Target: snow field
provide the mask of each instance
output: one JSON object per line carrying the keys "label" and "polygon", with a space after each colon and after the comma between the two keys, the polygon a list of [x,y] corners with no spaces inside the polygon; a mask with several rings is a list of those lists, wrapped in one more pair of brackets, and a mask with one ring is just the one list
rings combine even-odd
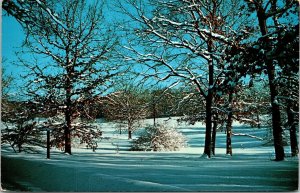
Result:
{"label": "snow field", "polygon": [[[67,155],[59,150],[51,149],[51,160],[45,159],[46,151],[41,148],[41,154],[16,154],[6,147],[2,147],[2,180],[6,186],[16,190],[37,191],[78,191],[82,192],[133,191],[165,191],[169,192],[174,191],[184,192],[189,191],[292,191],[298,189],[298,158],[288,158],[284,161],[280,162],[271,161],[274,155],[272,146],[264,146],[264,141],[244,136],[232,136],[233,157],[225,155],[226,146],[225,141],[227,135],[223,132],[217,132],[216,155],[209,159],[202,156],[204,141],[204,126],[200,124],[192,125],[178,124],[173,118],[166,123],[174,126],[185,135],[189,146],[175,152],[139,152],[127,151],[130,147],[126,131],[119,135],[112,123],[101,123],[103,138],[98,144],[98,148],[95,152],[82,146],[73,149],[73,155]],[[234,123],[233,132],[250,134],[262,137],[265,133],[263,129],[251,128]],[[135,139],[138,135],[138,131],[133,134]],[[144,122],[152,123],[151,119]],[[161,123],[166,119],[160,119]],[[287,152],[290,147],[286,147]]]}

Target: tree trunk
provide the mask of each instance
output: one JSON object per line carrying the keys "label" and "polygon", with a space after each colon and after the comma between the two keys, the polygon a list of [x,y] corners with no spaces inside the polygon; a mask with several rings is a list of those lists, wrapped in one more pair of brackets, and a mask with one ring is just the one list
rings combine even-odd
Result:
{"label": "tree trunk", "polygon": [[[210,58],[208,63],[209,67],[209,82],[208,93],[206,97],[206,124],[205,141],[204,154],[206,154],[210,159],[211,155],[211,140],[212,122],[212,107],[213,95],[212,91],[213,83],[213,74],[214,76],[213,62],[212,58]],[[209,41],[208,44],[208,52],[211,53],[212,51],[212,41]]]}
{"label": "tree trunk", "polygon": [[130,130],[128,130],[128,139],[132,139],[132,131]]}
{"label": "tree trunk", "polygon": [[261,128],[260,120],[259,113],[258,111],[256,117],[257,115],[257,124],[258,122],[257,127],[260,128]]}
{"label": "tree trunk", "polygon": [[232,113],[231,108],[227,118],[226,129],[226,153],[227,155],[231,155],[232,157],[232,146],[231,142],[232,130]]}
{"label": "tree trunk", "polygon": [[66,124],[64,132],[65,140],[65,153],[71,154],[71,128],[70,130],[71,126],[70,116],[67,115],[70,113],[66,113]]}
{"label": "tree trunk", "polygon": [[128,121],[128,139],[132,139],[132,129],[133,125],[129,119]]}
{"label": "tree trunk", "polygon": [[66,81],[66,105],[65,118],[65,122],[66,122],[64,131],[65,143],[65,153],[71,154],[71,118],[72,114],[71,109],[72,102],[71,101],[71,86],[70,77],[68,77]]}
{"label": "tree trunk", "polygon": [[283,131],[281,125],[281,118],[279,105],[277,102],[276,97],[278,96],[278,92],[275,83],[274,84],[275,78],[275,68],[270,60],[266,60],[267,65],[267,69],[269,78],[269,82],[271,99],[272,121],[273,133],[274,142],[275,154],[275,160],[278,161],[284,160],[284,152],[282,134]]}
{"label": "tree trunk", "polygon": [[233,114],[232,109],[232,98],[233,93],[231,92],[230,91],[229,97],[229,101],[228,101],[229,103],[228,114],[226,126],[226,153],[227,155],[231,155],[232,157],[232,146],[231,142],[232,130],[232,118]]}
{"label": "tree trunk", "polygon": [[153,125],[155,128],[156,124],[156,115],[157,117],[156,112],[156,105],[154,102],[153,107]]}
{"label": "tree trunk", "polygon": [[21,143],[18,143],[18,152],[21,153],[22,149]]}
{"label": "tree trunk", "polygon": [[[269,81],[270,93],[272,116],[273,138],[274,138],[275,158],[276,161],[279,161],[284,160],[284,150],[283,146],[281,120],[279,105],[278,104],[276,98],[278,96],[278,92],[275,83],[275,67],[273,63],[272,59],[268,59],[268,58],[265,54],[265,63],[267,67],[267,72]],[[257,15],[260,29],[262,36],[266,36],[268,33],[265,11],[262,6],[262,3],[257,9]],[[264,41],[266,53],[272,49],[270,45],[270,41],[268,37],[264,37],[263,41]]]}
{"label": "tree trunk", "polygon": [[51,131],[47,130],[47,159],[50,159],[50,132]]}
{"label": "tree trunk", "polygon": [[210,155],[211,153],[211,138],[212,122],[211,117],[212,115],[211,110],[212,102],[211,97],[208,97],[206,101],[207,102],[206,107],[206,129],[205,138],[205,142],[204,155],[205,153],[208,157],[212,156]]}
{"label": "tree trunk", "polygon": [[280,161],[284,159],[284,152],[282,134],[283,131],[281,125],[280,114],[279,105],[274,102],[275,99],[274,94],[271,94],[272,102],[272,124],[273,129],[274,145],[275,151],[276,161]]}
{"label": "tree trunk", "polygon": [[[212,155],[215,155],[215,150],[216,136],[217,122],[217,120],[214,120],[213,123],[212,133],[211,148]],[[217,119],[217,114],[215,118]]]}
{"label": "tree trunk", "polygon": [[298,155],[299,151],[298,147],[296,131],[296,127],[294,115],[292,110],[290,104],[288,104],[287,108],[288,124],[290,132],[290,140],[291,152],[293,157]]}

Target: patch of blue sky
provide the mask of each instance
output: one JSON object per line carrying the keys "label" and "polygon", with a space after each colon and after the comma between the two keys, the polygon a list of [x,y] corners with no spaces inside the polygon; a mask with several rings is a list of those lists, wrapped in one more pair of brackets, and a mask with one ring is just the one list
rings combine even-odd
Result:
{"label": "patch of blue sky", "polygon": [[9,16],[2,16],[2,57],[4,62],[3,65],[7,74],[11,74],[15,76],[21,72],[23,68],[20,68],[12,64],[16,61],[16,52],[20,51],[22,44],[24,41],[26,36],[20,24],[13,17]]}
{"label": "patch of blue sky", "polygon": [[20,98],[20,93],[22,92],[22,88],[25,84],[23,77],[27,72],[18,62],[16,53],[22,51],[22,45],[26,39],[26,35],[20,24],[11,16],[3,15],[2,18],[2,54],[1,52],[2,58],[2,68],[5,76],[10,76],[14,79],[6,90],[10,94],[9,96],[13,98]]}

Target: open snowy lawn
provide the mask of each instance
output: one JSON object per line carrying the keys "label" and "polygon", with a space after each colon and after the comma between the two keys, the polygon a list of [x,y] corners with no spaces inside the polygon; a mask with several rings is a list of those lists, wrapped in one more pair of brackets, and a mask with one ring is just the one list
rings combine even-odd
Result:
{"label": "open snowy lawn", "polygon": [[[274,157],[273,147],[265,146],[263,141],[243,136],[233,136],[233,157],[224,155],[225,151],[225,133],[221,132],[217,134],[216,155],[210,159],[202,157],[204,138],[204,127],[200,124],[192,126],[182,124],[177,126],[176,121],[172,120],[167,123],[172,124],[187,137],[189,146],[177,152],[128,152],[129,144],[126,133],[119,135],[114,129],[113,124],[102,123],[103,137],[96,152],[79,146],[73,149],[73,155],[67,155],[53,148],[50,161],[46,159],[45,150],[40,154],[13,154],[9,149],[2,147],[1,165],[2,179],[2,186],[6,189],[32,191],[106,191],[178,191],[182,192],[189,191],[293,191],[298,189],[298,158],[288,158],[281,162],[270,161]],[[267,133],[264,129],[251,128],[236,124],[233,132],[242,133],[247,133],[261,137]]]}

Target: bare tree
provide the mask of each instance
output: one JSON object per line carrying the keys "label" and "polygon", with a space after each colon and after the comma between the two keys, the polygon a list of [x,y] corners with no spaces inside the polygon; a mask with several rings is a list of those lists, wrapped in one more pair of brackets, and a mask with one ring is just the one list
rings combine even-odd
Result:
{"label": "bare tree", "polygon": [[234,36],[236,28],[243,28],[244,17],[238,13],[239,1],[221,1],[217,0],[203,1],[188,1],[184,0],[174,1],[158,1],[154,2],[153,1],[127,1],[131,6],[131,11],[125,9],[130,6],[126,5],[120,6],[121,10],[137,23],[134,24],[134,32],[139,37],[138,44],[146,46],[144,48],[138,47],[129,39],[127,49],[133,57],[126,56],[127,60],[141,63],[148,67],[146,72],[160,81],[170,81],[171,86],[178,84],[194,85],[197,89],[197,95],[203,97],[206,107],[205,114],[206,130],[204,154],[210,157],[211,153],[212,110],[214,97],[220,79],[224,79],[226,66],[221,56],[225,54],[226,45],[233,45],[237,41]]}
{"label": "bare tree", "polygon": [[186,103],[185,105],[182,104],[178,106],[177,103],[183,98],[184,94],[183,90],[179,88],[171,89],[167,87],[168,88],[164,88],[162,87],[160,88],[151,88],[147,89],[148,92],[146,93],[147,97],[147,104],[148,108],[151,113],[151,115],[150,115],[153,119],[153,125],[155,126],[157,122],[156,121],[157,118],[162,117],[167,117],[174,116],[183,115],[183,111],[185,111],[187,107]]}
{"label": "bare tree", "polygon": [[105,116],[108,120],[112,120],[122,125],[125,124],[127,128],[128,134],[128,139],[132,139],[132,134],[135,130],[139,128],[140,124],[139,124],[141,120],[145,119],[149,114],[146,103],[145,97],[141,91],[131,86],[127,85],[120,90],[108,96],[104,97],[104,106]]}
{"label": "bare tree", "polygon": [[94,126],[83,122],[75,121],[79,116],[86,112],[83,107],[88,103],[90,103],[100,95],[107,94],[109,89],[113,85],[112,78],[119,74],[119,65],[113,61],[112,54],[117,43],[116,37],[108,26],[104,26],[102,10],[103,5],[99,0],[89,4],[81,0],[70,1],[64,0],[55,3],[53,8],[60,19],[65,25],[55,22],[48,22],[48,13],[40,12],[35,13],[39,17],[38,24],[34,29],[29,31],[28,47],[25,51],[32,55],[31,61],[20,57],[20,63],[29,69],[28,75],[25,77],[28,81],[26,88],[26,94],[28,98],[40,106],[39,111],[52,117],[59,116],[61,121],[57,122],[57,118],[49,119],[45,123],[47,127],[53,129],[58,139],[62,134],[64,140],[65,152],[71,154],[71,136],[85,136],[88,132],[93,133]]}

